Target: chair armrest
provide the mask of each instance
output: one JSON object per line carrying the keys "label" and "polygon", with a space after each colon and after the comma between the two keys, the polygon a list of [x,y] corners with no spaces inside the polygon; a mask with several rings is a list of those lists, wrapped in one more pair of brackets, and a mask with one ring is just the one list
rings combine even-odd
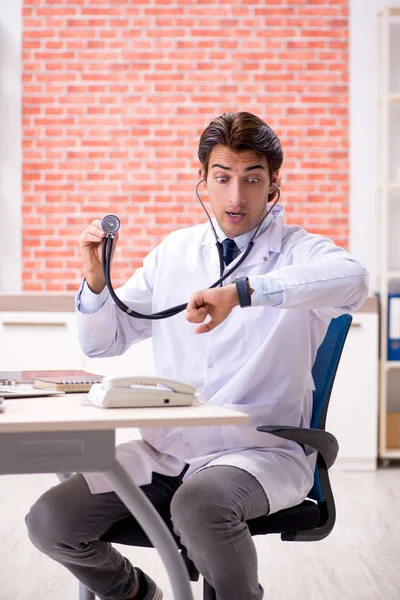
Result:
{"label": "chair armrest", "polygon": [[317,450],[322,457],[328,470],[334,463],[338,453],[339,446],[335,437],[330,433],[324,430],[294,427],[288,426],[258,426],[257,430],[261,432],[269,433],[288,440],[294,441],[300,444],[309,446]]}

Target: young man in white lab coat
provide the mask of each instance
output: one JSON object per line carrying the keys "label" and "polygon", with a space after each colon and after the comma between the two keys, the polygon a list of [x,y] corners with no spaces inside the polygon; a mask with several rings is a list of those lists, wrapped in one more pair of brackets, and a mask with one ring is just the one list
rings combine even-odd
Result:
{"label": "young man in white lab coat", "polygon": [[[76,299],[80,342],[88,356],[117,356],[139,341],[152,336],[156,374],[190,382],[209,402],[251,414],[252,426],[204,427],[185,429],[143,429],[141,439],[117,447],[118,458],[156,506],[169,497],[174,528],[200,572],[216,590],[217,600],[260,600],[264,594],[258,580],[256,551],[245,521],[301,503],[312,486],[315,456],[308,456],[298,444],[256,431],[257,425],[277,424],[309,427],[313,385],[311,371],[318,347],[323,339],[331,318],[358,308],[367,296],[367,272],[362,265],[330,240],[284,224],[284,208],[278,204],[269,211],[277,197],[283,153],[277,136],[259,117],[246,113],[225,113],[210,124],[201,135],[199,150],[201,172],[214,214],[213,223],[219,240],[230,239],[224,260],[232,269],[260,225],[251,253],[222,287],[207,289],[219,276],[219,260],[210,222],[171,233],[145,259],[143,265],[118,292],[119,297],[137,312],[152,313],[189,301],[186,313],[155,321],[131,318],[116,307],[106,288],[101,262],[101,245],[104,234],[97,219],[79,236],[86,276]],[[127,510],[100,473],[77,474],[45,493],[32,508],[26,520],[33,544],[67,568],[103,600],[143,599],[158,600],[163,594],[154,582],[99,538],[115,522],[127,516]]]}

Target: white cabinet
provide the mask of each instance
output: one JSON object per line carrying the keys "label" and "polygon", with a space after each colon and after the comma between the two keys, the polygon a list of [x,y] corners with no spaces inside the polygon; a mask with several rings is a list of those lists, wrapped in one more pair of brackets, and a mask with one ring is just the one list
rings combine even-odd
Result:
{"label": "white cabinet", "polygon": [[0,312],[0,370],[36,370],[59,369],[82,369],[92,372],[107,375],[116,375],[133,373],[142,374],[153,374],[152,340],[146,340],[135,345],[122,356],[107,358],[89,358],[85,356],[78,342],[76,327],[76,317],[74,312],[26,312],[22,311],[10,312]]}
{"label": "white cabinet", "polygon": [[1,371],[10,370],[80,369],[84,366],[84,356],[77,340],[75,315],[71,312],[8,312],[0,312],[0,367]]}
{"label": "white cabinet", "polygon": [[377,460],[378,406],[378,356],[379,328],[378,313],[360,313],[353,314],[353,320],[342,355],[332,393],[328,413],[326,429],[338,438],[339,446],[339,453],[334,468],[345,469],[375,469]]}
{"label": "white cabinet", "polygon": [[84,362],[84,369],[90,372],[98,373],[106,375],[127,375],[131,374],[148,375],[154,373],[154,366],[152,346],[152,340],[148,339],[138,343],[133,346],[121,356],[106,358],[91,358],[85,357]]}

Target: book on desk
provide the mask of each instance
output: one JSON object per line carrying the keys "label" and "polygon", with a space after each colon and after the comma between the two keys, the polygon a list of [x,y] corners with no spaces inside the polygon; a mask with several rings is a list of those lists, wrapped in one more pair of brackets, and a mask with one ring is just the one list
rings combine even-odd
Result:
{"label": "book on desk", "polygon": [[[38,370],[36,371],[0,371],[0,385],[2,390],[7,389],[15,393],[9,395],[16,398],[19,390],[22,394],[22,391],[27,392],[28,386],[32,391],[32,396],[38,396],[41,389],[44,392],[62,392],[66,393],[73,392],[88,392],[94,383],[99,383],[104,376],[91,373],[81,370]],[[33,393],[35,389],[37,393]]]}
{"label": "book on desk", "polygon": [[62,377],[58,376],[48,377],[36,377],[33,386],[35,389],[50,390],[67,393],[84,393],[89,391],[93,384],[101,382],[102,376],[88,374],[84,376],[72,376]]}

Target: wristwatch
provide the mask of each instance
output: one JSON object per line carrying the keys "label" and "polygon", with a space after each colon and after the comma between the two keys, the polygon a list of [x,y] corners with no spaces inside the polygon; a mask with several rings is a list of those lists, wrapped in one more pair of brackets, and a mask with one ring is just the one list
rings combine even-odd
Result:
{"label": "wristwatch", "polygon": [[248,277],[242,276],[243,277],[238,277],[234,279],[238,295],[239,301],[241,307],[246,307],[251,306],[251,296],[248,289]]}

